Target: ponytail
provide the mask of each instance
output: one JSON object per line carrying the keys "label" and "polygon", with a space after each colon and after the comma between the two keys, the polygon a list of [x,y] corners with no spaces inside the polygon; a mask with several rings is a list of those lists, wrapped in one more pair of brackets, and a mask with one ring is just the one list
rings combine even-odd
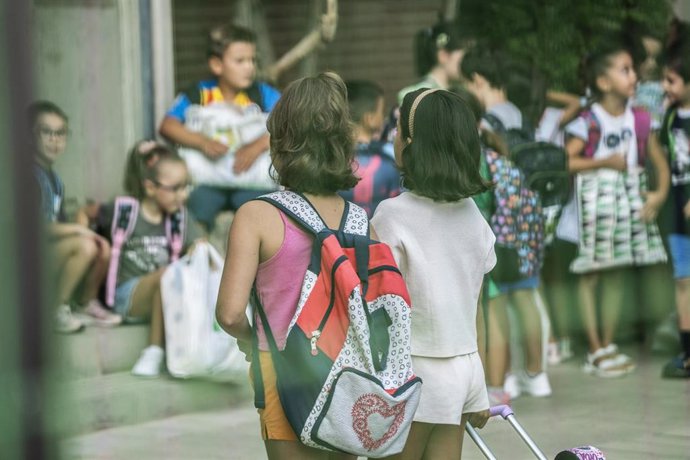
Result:
{"label": "ponytail", "polygon": [[130,195],[138,199],[143,199],[146,195],[144,181],[148,179],[154,181],[157,179],[159,165],[165,161],[183,162],[184,161],[177,153],[166,146],[155,142],[155,141],[148,140],[138,142],[129,152],[126,166],[123,186],[126,192]]}

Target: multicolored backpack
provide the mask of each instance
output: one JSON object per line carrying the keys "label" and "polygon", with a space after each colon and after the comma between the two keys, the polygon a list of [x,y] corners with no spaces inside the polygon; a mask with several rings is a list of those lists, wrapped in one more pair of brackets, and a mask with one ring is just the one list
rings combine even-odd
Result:
{"label": "multicolored backpack", "polygon": [[315,237],[310,264],[305,276],[296,312],[290,324],[284,349],[279,350],[255,288],[252,297],[252,304],[255,309],[254,346],[252,365],[256,408],[265,407],[263,386],[258,356],[257,322],[265,332],[276,375],[277,388],[283,410],[298,438],[307,446],[373,458],[392,455],[402,451],[419,401],[422,381],[412,371],[410,331],[411,326],[409,294],[388,245],[369,239],[369,221],[363,209],[347,201],[339,230],[330,230],[306,198],[294,192],[280,191],[258,198],[275,206]]}
{"label": "multicolored backpack", "polygon": [[485,150],[485,154],[490,176],[495,185],[493,192],[494,204],[489,223],[496,237],[495,249],[497,257],[497,265],[491,273],[492,279],[498,283],[510,283],[538,275],[543,261],[544,239],[544,216],[538,193],[526,187],[523,174],[510,160],[493,151]]}

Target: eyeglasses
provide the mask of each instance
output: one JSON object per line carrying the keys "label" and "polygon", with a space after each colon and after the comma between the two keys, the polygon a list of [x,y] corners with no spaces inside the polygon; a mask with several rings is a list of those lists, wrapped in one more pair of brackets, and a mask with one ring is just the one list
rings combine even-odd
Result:
{"label": "eyeglasses", "polygon": [[154,184],[159,188],[166,191],[174,193],[178,193],[182,192],[186,194],[190,193],[192,189],[192,185],[186,182],[181,184],[173,185],[166,185],[154,180]]}
{"label": "eyeglasses", "polygon": [[48,139],[54,136],[59,139],[65,139],[69,134],[69,130],[65,128],[57,130],[53,130],[49,128],[41,125],[38,129],[38,133],[44,138]]}

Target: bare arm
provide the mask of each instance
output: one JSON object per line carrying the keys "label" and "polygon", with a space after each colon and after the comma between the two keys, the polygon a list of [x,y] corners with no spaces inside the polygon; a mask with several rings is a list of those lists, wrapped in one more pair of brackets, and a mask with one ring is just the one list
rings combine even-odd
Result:
{"label": "bare arm", "polygon": [[483,364],[486,362],[486,328],[484,315],[483,302],[483,297],[484,287],[482,286],[480,293],[477,307],[476,324],[477,330],[477,334],[478,350],[480,358]]}
{"label": "bare arm", "polygon": [[566,144],[565,149],[568,155],[569,171],[575,173],[603,168],[607,168],[622,171],[627,170],[627,164],[624,155],[620,154],[613,155],[607,158],[601,159],[587,158],[580,156],[585,147],[585,141],[576,137],[571,137]]}
{"label": "bare arm", "polygon": [[228,247],[216,308],[216,317],[221,327],[231,335],[244,342],[250,342],[252,336],[251,327],[245,312],[258,267],[261,244],[261,238],[258,231],[260,216],[253,202],[238,209],[230,229]]}
{"label": "bare arm", "polygon": [[235,160],[233,166],[234,173],[239,173],[248,170],[254,162],[261,154],[269,149],[270,143],[270,135],[267,133],[254,141],[239,148],[235,153]]}
{"label": "bare arm", "polygon": [[202,134],[190,131],[178,120],[170,116],[166,116],[159,127],[159,133],[166,138],[174,143],[195,149],[200,151],[210,158],[217,158],[225,154],[229,147]]}
{"label": "bare arm", "polygon": [[549,90],[551,91],[547,91],[546,97],[549,102],[555,103],[562,107],[564,110],[558,125],[562,128],[576,117],[579,113],[581,109],[580,98],[574,94],[563,92]]}
{"label": "bare arm", "polygon": [[649,153],[649,157],[656,172],[657,185],[657,189],[646,194],[644,206],[642,210],[642,216],[645,221],[653,221],[656,217],[668,194],[670,186],[670,173],[668,165],[662,152],[662,148],[658,140],[656,133],[650,133],[647,149]]}

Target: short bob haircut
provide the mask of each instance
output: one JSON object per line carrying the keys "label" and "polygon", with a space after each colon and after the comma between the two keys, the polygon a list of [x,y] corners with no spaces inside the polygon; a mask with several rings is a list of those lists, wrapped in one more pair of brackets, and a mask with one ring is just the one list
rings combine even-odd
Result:
{"label": "short bob haircut", "polygon": [[426,95],[417,106],[414,116],[414,136],[410,135],[409,124],[410,110],[415,98],[429,88],[423,88],[407,94],[404,98],[400,111],[400,133],[406,144],[401,155],[402,164],[401,169],[405,187],[416,194],[430,198],[436,201],[457,201],[486,191],[492,186],[481,178],[480,171],[480,161],[481,149],[476,119],[468,105],[457,95],[445,90],[439,90]]}
{"label": "short bob haircut", "polygon": [[253,31],[243,27],[232,24],[225,24],[215,26],[209,31],[207,39],[207,58],[216,57],[222,59],[226,50],[232,43],[239,42],[256,44],[256,36]]}
{"label": "short bob haircut", "polygon": [[306,77],[292,82],[287,88],[270,114],[267,124],[270,135],[270,142],[272,163],[277,175],[276,180],[285,187],[295,191],[323,195],[331,194],[341,190],[348,190],[355,186],[359,179],[353,174],[354,149],[353,128],[348,109],[346,85],[336,73],[327,72],[311,77]]}

